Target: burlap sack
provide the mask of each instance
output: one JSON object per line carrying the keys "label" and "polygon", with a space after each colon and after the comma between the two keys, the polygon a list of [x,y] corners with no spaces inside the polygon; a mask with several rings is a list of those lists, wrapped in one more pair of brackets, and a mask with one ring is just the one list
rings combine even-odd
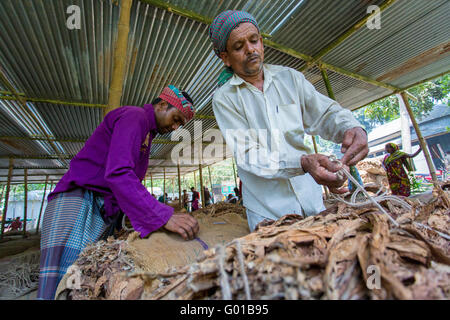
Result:
{"label": "burlap sack", "polygon": [[195,240],[186,241],[176,234],[161,230],[153,233],[146,239],[137,239],[129,243],[132,258],[135,262],[136,266],[145,271],[157,273],[163,272],[172,267],[178,267],[195,262],[204,256],[203,251],[218,244],[225,244],[235,239],[246,235],[250,232],[248,226],[247,220],[243,219],[240,215],[233,213],[228,213],[218,217],[213,217],[206,215],[196,215],[200,228],[199,232]]}

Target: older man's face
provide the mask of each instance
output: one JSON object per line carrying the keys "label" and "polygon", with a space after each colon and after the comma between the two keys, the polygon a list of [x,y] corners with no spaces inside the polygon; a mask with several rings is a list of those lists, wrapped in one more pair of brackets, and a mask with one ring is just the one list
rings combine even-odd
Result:
{"label": "older man's face", "polygon": [[234,72],[243,77],[255,76],[262,70],[264,55],[264,48],[262,38],[257,29],[252,23],[242,23],[232,31],[227,42],[227,51],[220,54],[222,59],[227,66],[232,68]]}

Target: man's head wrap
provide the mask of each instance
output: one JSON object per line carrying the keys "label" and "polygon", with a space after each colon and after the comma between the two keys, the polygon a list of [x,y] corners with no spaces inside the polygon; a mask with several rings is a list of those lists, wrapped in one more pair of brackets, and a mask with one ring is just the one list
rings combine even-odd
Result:
{"label": "man's head wrap", "polygon": [[159,97],[161,99],[167,102],[181,111],[188,121],[194,117],[195,111],[191,102],[187,100],[185,96],[181,92],[179,89],[172,85],[167,86],[169,87],[165,87]]}
{"label": "man's head wrap", "polygon": [[221,13],[215,18],[210,26],[209,31],[209,35],[212,42],[214,50],[216,55],[220,57],[220,53],[226,51],[226,44],[229,37],[233,29],[237,27],[240,23],[248,22],[252,23],[259,31],[258,25],[254,17],[250,14],[244,11],[228,10]]}

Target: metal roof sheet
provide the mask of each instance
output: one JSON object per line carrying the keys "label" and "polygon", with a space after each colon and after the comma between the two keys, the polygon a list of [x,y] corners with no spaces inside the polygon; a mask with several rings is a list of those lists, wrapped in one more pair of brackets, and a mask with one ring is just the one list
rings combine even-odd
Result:
{"label": "metal roof sheet", "polygon": [[[345,1],[323,0],[168,0],[134,0],[132,5],[127,53],[123,58],[126,64],[122,101],[122,105],[140,105],[151,102],[165,85],[171,83],[186,90],[194,100],[198,115],[196,119],[202,121],[201,133],[217,127],[212,110],[211,99],[222,64],[213,52],[208,36],[208,23],[220,12],[229,9],[247,10],[255,16],[262,31],[270,40],[265,47],[265,63],[285,65],[304,72],[307,79],[323,94],[327,94],[318,66],[313,63],[309,65],[306,60],[334,67],[327,72],[337,100],[345,108],[354,109],[392,93],[392,87],[379,86],[381,82],[401,89],[449,70],[450,1],[444,0],[425,1],[417,0],[349,0]],[[0,68],[7,80],[0,79],[0,169],[8,168],[8,156],[18,157],[14,161],[15,168],[52,168],[39,170],[44,173],[67,169],[68,161],[64,164],[55,153],[55,149],[66,158],[76,154],[101,121],[107,103],[113,67],[113,55],[117,37],[121,0],[67,0],[49,1],[27,0],[2,0],[0,4]],[[149,170],[157,176],[162,176],[160,166],[167,166],[169,176],[177,173],[176,163],[169,159],[175,144],[170,142],[171,134],[158,136],[152,146]],[[386,6],[381,16],[381,30],[371,30],[363,25],[338,45],[333,44],[367,16],[368,5]],[[82,13],[81,30],[69,30],[66,26],[67,8],[72,5],[79,5]],[[180,168],[182,174],[199,169],[196,165]],[[195,120],[185,126],[194,138]],[[331,48],[318,62],[313,57],[327,48]],[[11,88],[23,99],[27,99],[26,105],[16,100]],[[213,163],[219,159],[203,159],[205,165]]]}

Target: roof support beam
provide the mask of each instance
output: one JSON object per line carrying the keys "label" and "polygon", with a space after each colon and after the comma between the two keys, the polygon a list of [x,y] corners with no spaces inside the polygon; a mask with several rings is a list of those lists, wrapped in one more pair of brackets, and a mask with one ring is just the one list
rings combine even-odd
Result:
{"label": "roof support beam", "polygon": [[[49,140],[42,136],[32,136],[28,137],[14,136],[0,136],[0,143],[2,139],[3,140],[19,140],[40,141],[46,141]],[[52,141],[59,142],[80,143],[84,143],[86,142],[88,138],[73,139],[63,138],[59,138],[51,137],[50,140]],[[175,141],[167,139],[153,139],[152,144],[174,144],[182,143],[179,141]],[[205,142],[201,144],[205,145],[215,144],[217,143]],[[222,145],[226,145],[224,144],[219,144]]]}
{"label": "roof support beam", "polygon": [[58,150],[58,149],[50,139],[49,135],[47,134],[45,129],[37,118],[29,109],[26,105],[26,101],[18,95],[15,89],[4,74],[2,69],[0,69],[0,78],[2,81],[12,93],[16,98],[18,102],[22,105],[23,109],[30,118],[34,121],[36,125],[39,129],[44,135],[46,139],[60,160],[64,165],[68,165],[67,164],[62,156]]}
{"label": "roof support beam", "polygon": [[300,71],[304,71],[307,70],[316,64],[324,56],[342,43],[362,27],[371,19],[377,14],[382,12],[396,2],[396,0],[387,0],[378,8],[380,8],[379,12],[373,12],[367,15],[351,27],[345,32],[337,39],[329,45],[321,50],[318,54],[313,57],[313,60],[309,61]]}
{"label": "roof support beam", "polygon": [[127,53],[129,30],[130,19],[132,0],[122,0],[121,2],[120,15],[118,25],[118,36],[114,53],[114,64],[111,85],[110,83],[109,93],[108,108],[104,109],[104,116],[110,111],[116,108],[120,107],[125,75],[126,59]]}
{"label": "roof support beam", "polygon": [[0,239],[3,239],[4,230],[5,226],[5,221],[6,223],[8,205],[10,188],[13,171],[14,166],[13,159],[10,158],[9,163],[8,178],[7,182],[5,199],[4,204],[2,216],[1,227],[0,235]]}
{"label": "roof support beam", "polygon": [[[109,105],[99,104],[94,104],[81,102],[65,101],[61,100],[47,99],[30,97],[26,97],[25,94],[21,93],[17,93],[18,96],[22,99],[26,101],[33,102],[45,103],[62,105],[66,105],[82,107],[103,108],[107,108],[108,106]],[[14,96],[12,92],[8,91],[0,91],[0,99],[7,100],[12,100],[19,101],[19,99],[15,96]]]}

